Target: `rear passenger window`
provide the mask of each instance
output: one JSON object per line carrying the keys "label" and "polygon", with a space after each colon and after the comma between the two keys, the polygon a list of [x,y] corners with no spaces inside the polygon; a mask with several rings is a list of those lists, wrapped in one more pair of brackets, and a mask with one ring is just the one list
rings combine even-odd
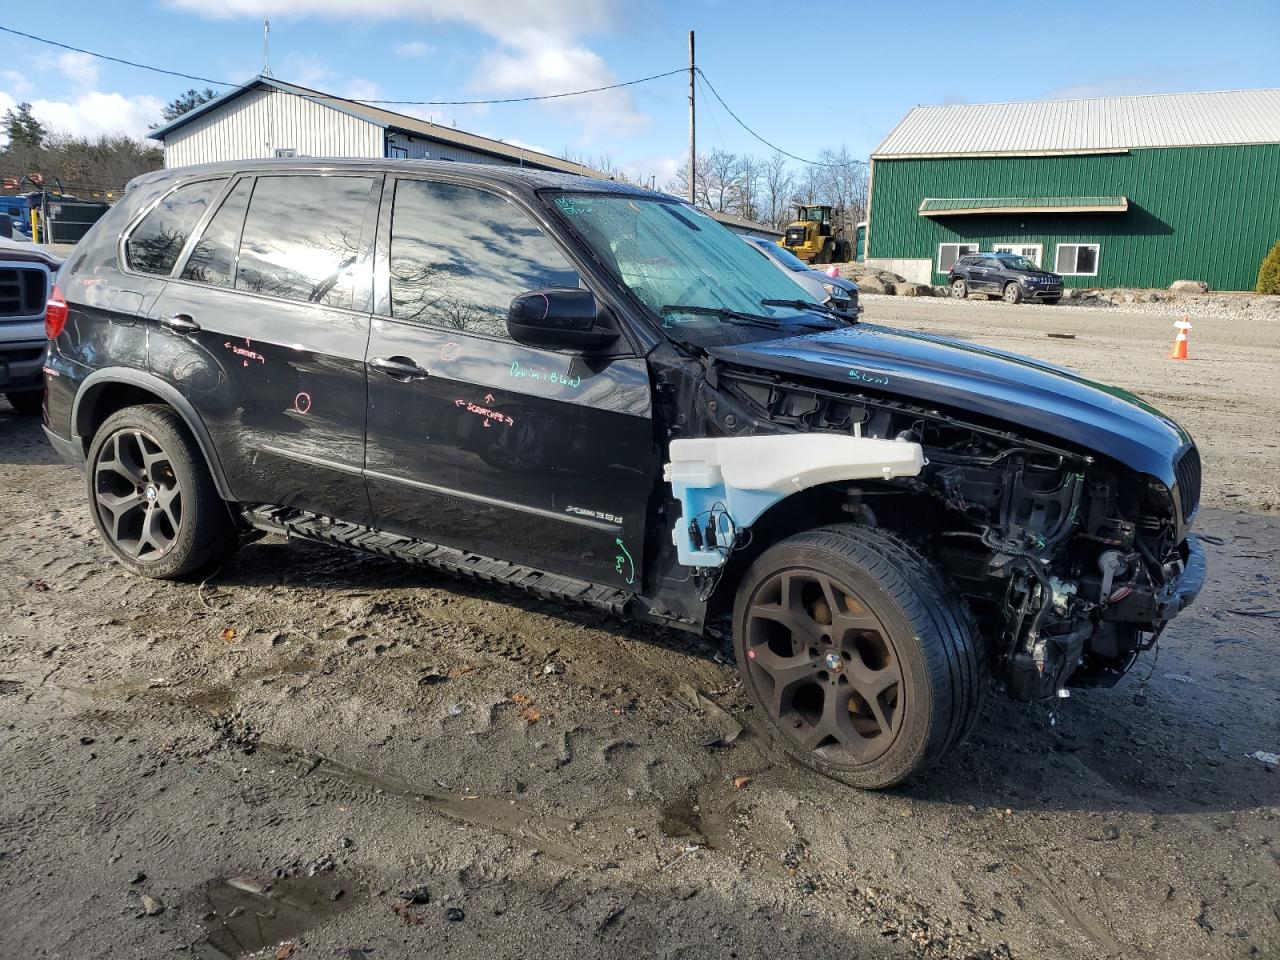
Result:
{"label": "rear passenger window", "polygon": [[242,236],[235,285],[237,289],[340,307],[351,307],[354,273],[374,178],[366,177],[293,175],[258,177],[252,196]]}
{"label": "rear passenger window", "polygon": [[253,179],[243,179],[233,188],[209,223],[186,262],[181,277],[187,280],[221,286],[230,286],[234,278],[234,264]]}
{"label": "rear passenger window", "polygon": [[126,243],[126,254],[129,267],[135,271],[152,274],[167,275],[171,272],[186,241],[208,206],[225,183],[225,178],[188,184],[170,193],[145,217],[131,233]]}
{"label": "rear passenger window", "polygon": [[506,318],[510,303],[517,295],[539,288],[580,286],[578,273],[549,238],[517,207],[499,196],[472,188],[434,182],[402,180],[396,184],[390,248],[391,313],[395,318],[441,326],[486,336],[507,337]]}

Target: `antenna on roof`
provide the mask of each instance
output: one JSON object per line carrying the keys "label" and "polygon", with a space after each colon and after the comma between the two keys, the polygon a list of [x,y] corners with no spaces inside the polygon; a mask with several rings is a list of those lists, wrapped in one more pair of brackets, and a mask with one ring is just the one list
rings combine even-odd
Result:
{"label": "antenna on roof", "polygon": [[263,25],[263,61],[262,76],[267,77],[272,76],[269,64],[269,31],[270,33],[269,19],[264,18]]}

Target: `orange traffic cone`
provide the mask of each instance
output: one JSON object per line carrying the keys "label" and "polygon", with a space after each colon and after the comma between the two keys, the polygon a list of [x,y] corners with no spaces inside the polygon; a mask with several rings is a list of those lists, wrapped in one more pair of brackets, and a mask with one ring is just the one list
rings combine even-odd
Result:
{"label": "orange traffic cone", "polygon": [[1171,352],[1167,359],[1183,361],[1188,360],[1188,342],[1189,336],[1188,331],[1193,327],[1184,313],[1182,320],[1176,321],[1174,325],[1177,331]]}

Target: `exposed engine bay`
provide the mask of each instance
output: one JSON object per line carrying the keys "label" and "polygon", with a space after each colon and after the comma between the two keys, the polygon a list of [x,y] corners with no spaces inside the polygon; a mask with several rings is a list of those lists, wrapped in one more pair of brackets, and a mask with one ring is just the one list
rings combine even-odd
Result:
{"label": "exposed engine bay", "polygon": [[[866,393],[846,393],[703,359],[701,376],[670,378],[671,436],[733,437],[795,432],[836,434],[920,444],[926,461],[917,474],[826,484],[789,497],[759,519],[762,526],[849,520],[886,526],[914,541],[938,562],[968,601],[991,644],[991,667],[1015,699],[1032,700],[1065,695],[1068,686],[1113,684],[1156,642],[1165,624],[1189,601],[1176,587],[1186,566],[1204,561],[1186,534],[1199,500],[1199,457],[1193,443],[1179,453],[1175,491],[1098,453],[1069,448],[1050,437],[1023,435],[1003,424]],[[718,518],[713,508],[701,529],[686,517],[674,518],[677,543],[684,523],[700,548],[732,536],[740,547],[749,543],[732,517]],[[720,570],[694,569],[702,598],[711,597]]]}

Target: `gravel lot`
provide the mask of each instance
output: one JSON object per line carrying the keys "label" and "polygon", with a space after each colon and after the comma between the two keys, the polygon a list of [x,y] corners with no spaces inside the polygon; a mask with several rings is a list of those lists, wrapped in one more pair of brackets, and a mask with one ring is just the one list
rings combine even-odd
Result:
{"label": "gravel lot", "polygon": [[1207,592],[1121,686],[1030,709],[993,697],[973,739],[920,782],[889,794],[860,794],[789,766],[770,751],[721,651],[674,634],[318,546],[268,539],[249,546],[204,585],[159,583],[126,577],[94,539],[80,477],[56,461],[36,425],[0,411],[0,672],[0,957],[27,957],[510,957],[1207,958],[1280,957],[1280,774],[1249,754],[1280,751],[1280,673],[1275,620],[1246,613],[1280,610],[1276,424],[1280,419],[1277,326],[1195,318],[1190,364],[1162,361],[1173,332],[1167,319],[1125,312],[867,297],[869,318],[960,335],[1067,364],[1136,389],[1186,422],[1205,450],[1209,505],[1199,524],[1213,568]]}

